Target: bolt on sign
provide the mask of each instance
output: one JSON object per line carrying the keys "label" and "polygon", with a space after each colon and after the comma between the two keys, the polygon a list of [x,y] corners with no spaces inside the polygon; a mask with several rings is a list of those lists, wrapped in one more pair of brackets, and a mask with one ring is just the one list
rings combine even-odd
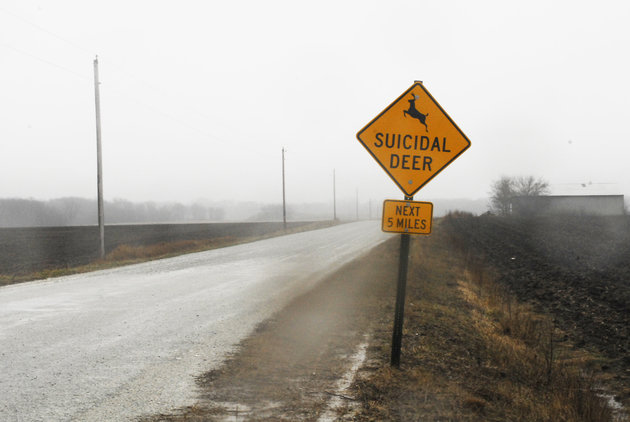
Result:
{"label": "bolt on sign", "polygon": [[356,134],[357,138],[403,192],[407,196],[412,196],[472,145],[469,140],[426,89],[420,81],[415,83]]}
{"label": "bolt on sign", "polygon": [[385,200],[383,204],[382,231],[394,233],[413,234],[420,234],[427,235],[431,233],[433,209],[433,204],[430,202],[425,202],[404,200]]}

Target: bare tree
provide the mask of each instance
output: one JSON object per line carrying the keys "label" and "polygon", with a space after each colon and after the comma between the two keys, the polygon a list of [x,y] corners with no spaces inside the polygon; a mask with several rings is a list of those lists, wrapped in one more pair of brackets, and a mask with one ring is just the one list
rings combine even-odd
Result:
{"label": "bare tree", "polygon": [[491,184],[490,199],[490,211],[496,214],[504,216],[509,215],[511,211],[511,206],[514,197],[531,196],[535,196],[544,195],[549,193],[549,186],[548,182],[541,178],[536,179],[532,176],[511,177],[503,176]]}
{"label": "bare tree", "polygon": [[546,181],[541,178],[536,179],[532,176],[528,176],[526,177],[522,176],[514,179],[514,190],[516,196],[535,196],[544,195],[549,193],[549,185]]}
{"label": "bare tree", "polygon": [[496,214],[504,216],[509,214],[510,210],[510,203],[511,199],[514,195],[514,181],[511,177],[503,176],[501,178],[493,182],[491,186],[490,208],[490,211]]}

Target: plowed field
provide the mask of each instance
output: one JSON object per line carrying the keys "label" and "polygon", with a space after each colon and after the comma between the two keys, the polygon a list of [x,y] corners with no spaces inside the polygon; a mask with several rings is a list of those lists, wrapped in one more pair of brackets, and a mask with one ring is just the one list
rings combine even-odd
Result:
{"label": "plowed field", "polygon": [[455,245],[468,254],[482,259],[497,269],[498,281],[522,300],[532,302],[540,309],[551,314],[558,326],[567,332],[577,347],[587,347],[606,358],[603,370],[610,369],[618,380],[627,387],[630,382],[630,220],[626,217],[599,217],[566,216],[549,218],[528,218],[468,217],[445,219],[441,228],[448,231]]}
{"label": "plowed field", "polygon": [[[0,275],[20,275],[50,269],[71,267],[85,265],[97,259],[99,251],[99,234],[97,225],[68,227],[0,228]],[[244,222],[240,223],[177,224],[113,225],[105,227],[105,247],[107,254],[120,245],[145,246],[168,242],[211,239],[228,239],[233,242],[255,237],[265,236],[282,232],[284,225],[280,222]],[[289,222],[288,228],[293,229],[310,224],[303,222]],[[328,222],[319,222],[322,227]]]}

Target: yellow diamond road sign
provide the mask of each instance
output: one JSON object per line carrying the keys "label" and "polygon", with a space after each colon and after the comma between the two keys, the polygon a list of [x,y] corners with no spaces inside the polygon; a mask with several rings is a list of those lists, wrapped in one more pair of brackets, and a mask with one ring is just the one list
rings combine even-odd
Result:
{"label": "yellow diamond road sign", "polygon": [[357,133],[357,138],[407,196],[412,196],[472,145],[469,140],[421,83],[417,82]]}

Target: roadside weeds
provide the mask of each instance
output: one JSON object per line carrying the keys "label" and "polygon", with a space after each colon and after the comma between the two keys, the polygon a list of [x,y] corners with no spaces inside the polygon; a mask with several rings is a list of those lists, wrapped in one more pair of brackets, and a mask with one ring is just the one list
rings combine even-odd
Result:
{"label": "roadside weeds", "polygon": [[367,358],[373,363],[360,370],[354,385],[355,395],[361,399],[362,407],[355,420],[428,421],[600,421],[623,420],[623,415],[612,413],[598,387],[605,380],[597,370],[597,359],[585,351],[575,348],[549,317],[535,313],[529,306],[519,303],[494,281],[493,269],[487,267],[482,259],[464,251],[454,252],[454,247],[438,228],[430,238],[414,238],[412,244],[400,371],[389,367],[389,335],[391,322],[380,324]]}

